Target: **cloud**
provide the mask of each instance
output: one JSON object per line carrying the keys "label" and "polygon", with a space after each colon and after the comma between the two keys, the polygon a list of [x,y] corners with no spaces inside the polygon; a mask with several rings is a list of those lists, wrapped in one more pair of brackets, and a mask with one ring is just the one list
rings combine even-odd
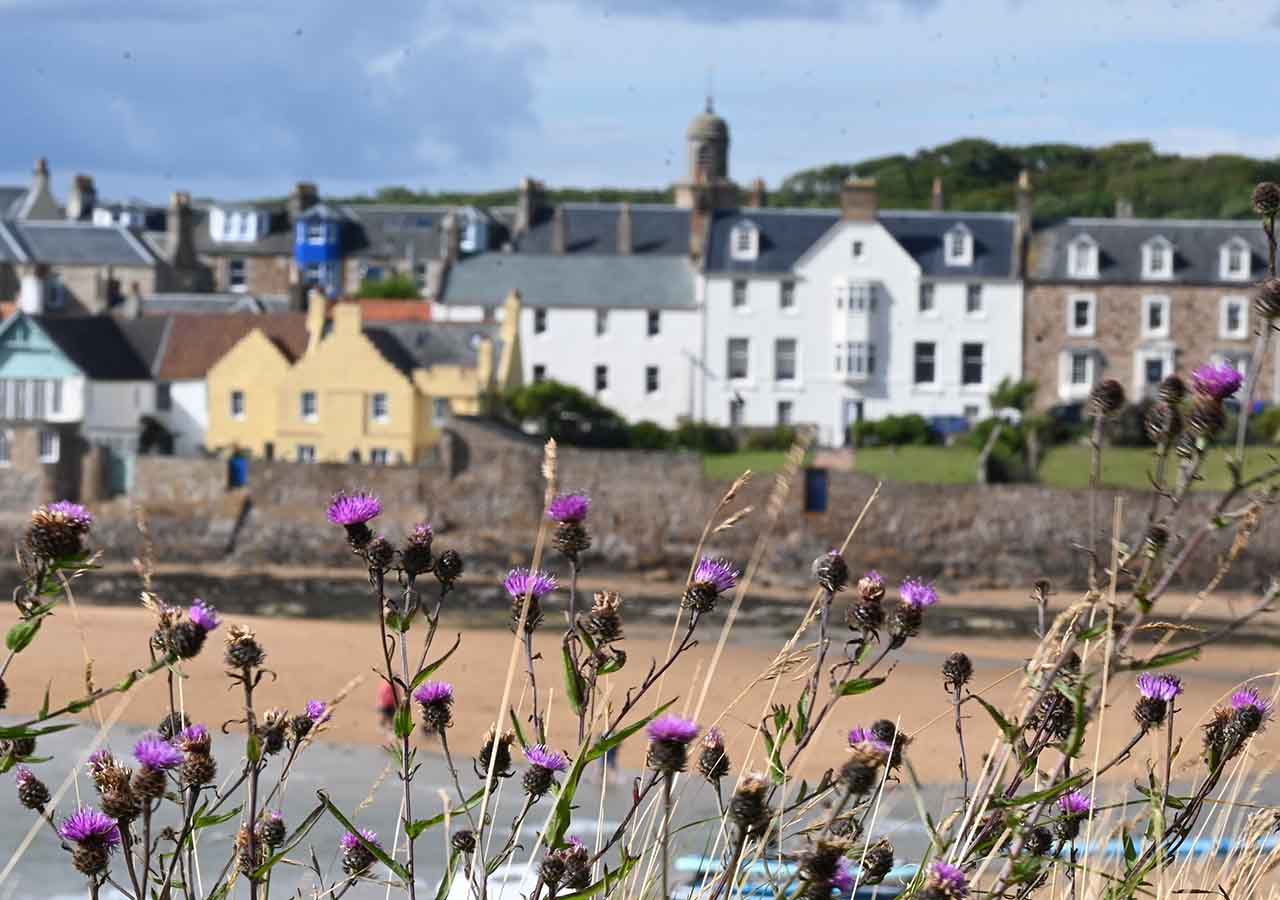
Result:
{"label": "cloud", "polygon": [[598,9],[601,13],[643,17],[667,17],[684,19],[701,23],[722,24],[767,20],[829,22],[873,18],[879,10],[896,7],[913,14],[927,14],[941,6],[942,0],[727,0],[597,0],[585,0],[580,4],[587,9]]}

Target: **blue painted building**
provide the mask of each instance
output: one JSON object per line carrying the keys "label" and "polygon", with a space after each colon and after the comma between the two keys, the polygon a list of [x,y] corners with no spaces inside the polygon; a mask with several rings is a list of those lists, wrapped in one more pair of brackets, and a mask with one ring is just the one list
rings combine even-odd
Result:
{"label": "blue painted building", "polygon": [[316,204],[294,221],[294,258],[300,277],[304,284],[318,288],[331,298],[340,296],[343,289],[343,260],[350,248],[354,224],[350,217],[326,204]]}

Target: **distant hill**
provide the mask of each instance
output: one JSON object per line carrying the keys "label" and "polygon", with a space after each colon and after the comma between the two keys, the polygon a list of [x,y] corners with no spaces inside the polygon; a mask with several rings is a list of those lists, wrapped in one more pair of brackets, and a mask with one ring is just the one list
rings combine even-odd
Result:
{"label": "distant hill", "polygon": [[[838,163],[802,170],[784,179],[769,195],[770,206],[832,207],[838,205],[840,186],[849,175],[874,176],[878,182],[881,207],[901,209],[928,208],[933,177],[942,176],[948,209],[983,211],[1012,211],[1016,178],[1024,167],[1033,174],[1035,219],[1046,222],[1069,216],[1111,216],[1119,198],[1131,202],[1135,214],[1142,217],[1235,218],[1251,216],[1250,197],[1253,185],[1262,179],[1280,180],[1280,161],[1233,155],[1190,157],[1158,153],[1149,142],[1122,143],[1096,148],[1064,144],[1002,145],[979,139],[962,139],[910,155],[893,155],[851,163]],[[370,195],[346,198],[350,202],[497,206],[515,203],[517,189],[480,193],[415,191],[406,187],[388,187]],[[595,201],[672,202],[670,189],[547,188],[549,202]]]}

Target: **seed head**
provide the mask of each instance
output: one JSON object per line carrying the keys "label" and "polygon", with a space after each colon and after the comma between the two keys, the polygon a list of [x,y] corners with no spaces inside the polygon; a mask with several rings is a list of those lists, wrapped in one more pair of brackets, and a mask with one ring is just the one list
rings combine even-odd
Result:
{"label": "seed head", "polygon": [[1161,381],[1158,391],[1158,396],[1160,400],[1175,407],[1185,398],[1187,391],[1186,385],[1177,374],[1170,374]]}
{"label": "seed head", "polygon": [[1147,434],[1154,443],[1168,445],[1181,433],[1183,425],[1182,415],[1176,403],[1171,403],[1163,400],[1154,404],[1148,409],[1144,423]]}
{"label": "seed head", "polygon": [[1094,386],[1090,395],[1090,405],[1094,415],[1104,417],[1110,417],[1121,410],[1125,402],[1125,391],[1120,382],[1114,379],[1105,379]]}
{"label": "seed head", "polygon": [[21,805],[33,811],[43,812],[50,799],[50,795],[47,787],[27,766],[18,766],[15,775],[18,799]]}
{"label": "seed head", "polygon": [[1253,208],[1256,213],[1266,218],[1274,217],[1280,210],[1280,185],[1270,181],[1264,181],[1257,184],[1253,192],[1252,199]]}
{"label": "seed head", "polygon": [[1035,856],[1044,856],[1052,847],[1053,836],[1049,829],[1043,826],[1036,826],[1025,834],[1023,840],[1023,850]]}
{"label": "seed head", "polygon": [[1226,417],[1222,402],[1211,395],[1200,392],[1195,399],[1186,420],[1187,434],[1198,443],[1209,443],[1225,428]]}
{"label": "seed head", "polygon": [[495,778],[507,778],[515,774],[511,768],[511,747],[515,739],[514,733],[508,730],[498,734],[491,725],[484,738],[474,766],[477,776],[483,779],[487,776],[491,761]]}
{"label": "seed head", "polygon": [[857,589],[861,599],[866,601],[881,602],[886,592],[883,577],[875,570],[870,570],[858,580]]}
{"label": "seed head", "polygon": [[445,591],[452,589],[454,582],[462,575],[464,568],[464,563],[460,554],[455,550],[446,549],[436,560],[433,572]]}
{"label": "seed head", "polygon": [[724,746],[723,735],[717,727],[710,727],[704,735],[701,742],[701,749],[698,760],[698,770],[702,777],[713,784],[717,783],[729,773],[730,763]]}
{"label": "seed head", "polygon": [[225,639],[225,661],[228,666],[235,669],[247,670],[260,667],[265,659],[265,651],[257,641],[253,631],[243,625],[232,625],[228,630]]}
{"label": "seed head", "polygon": [[476,845],[474,832],[470,830],[460,830],[453,833],[450,839],[451,846],[460,853],[467,854],[473,853]]}
{"label": "seed head", "polygon": [[[179,711],[174,711],[166,715],[157,726],[157,733],[166,740],[171,740],[191,724],[189,717]],[[105,753],[110,754],[105,750],[96,751],[95,756]]]}
{"label": "seed head", "polygon": [[749,836],[760,835],[765,829],[771,816],[767,802],[770,785],[766,776],[758,773],[752,773],[744,776],[734,793],[729,805],[729,817],[736,827]]}
{"label": "seed head", "polygon": [[1265,319],[1269,321],[1280,317],[1280,278],[1270,276],[1259,285],[1255,295],[1254,307],[1256,312]]}
{"label": "seed head", "polygon": [[811,569],[812,575],[823,588],[833,594],[842,591],[848,583],[849,577],[848,566],[838,550],[833,549],[814,560]]}
{"label": "seed head", "polygon": [[956,692],[969,681],[973,673],[972,662],[966,654],[957,651],[949,655],[943,663],[942,670],[944,677],[944,684],[949,692]]}
{"label": "seed head", "polygon": [[862,884],[871,885],[879,884],[894,867],[894,852],[892,846],[887,840],[882,839],[866,848],[862,861],[860,880]]}
{"label": "seed head", "polygon": [[286,836],[286,827],[280,810],[267,810],[262,814],[258,828],[258,835],[266,847],[274,849],[284,843]]}
{"label": "seed head", "polygon": [[429,523],[423,522],[416,525],[406,540],[401,552],[401,563],[404,570],[409,576],[416,576],[432,569],[434,562],[432,552],[433,530]]}
{"label": "seed head", "polygon": [[595,593],[592,607],[585,620],[585,628],[599,643],[605,644],[623,639],[623,625],[620,613],[622,595],[611,591],[600,591]]}

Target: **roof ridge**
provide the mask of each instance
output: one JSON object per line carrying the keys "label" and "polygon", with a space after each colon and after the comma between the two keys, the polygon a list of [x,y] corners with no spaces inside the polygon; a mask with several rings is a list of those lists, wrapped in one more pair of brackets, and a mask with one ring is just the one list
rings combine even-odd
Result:
{"label": "roof ridge", "polygon": [[[1125,218],[1119,219],[1111,217],[1069,217],[1061,222],[1060,225],[1076,225],[1130,227],[1136,226],[1151,227],[1165,226],[1184,227],[1227,227],[1242,228],[1257,227],[1251,219],[1190,219],[1168,218]],[[1045,230],[1052,230],[1053,225]]]}

